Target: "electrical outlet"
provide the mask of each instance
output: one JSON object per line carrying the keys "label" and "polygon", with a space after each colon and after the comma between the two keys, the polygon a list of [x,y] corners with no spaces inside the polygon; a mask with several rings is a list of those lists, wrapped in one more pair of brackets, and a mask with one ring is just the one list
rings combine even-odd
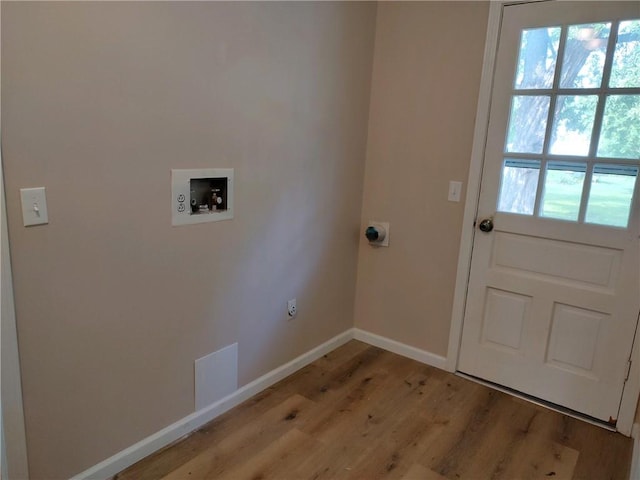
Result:
{"label": "electrical outlet", "polygon": [[297,314],[296,298],[295,300],[295,298],[290,300],[287,303],[287,309],[288,317],[291,318],[295,318]]}

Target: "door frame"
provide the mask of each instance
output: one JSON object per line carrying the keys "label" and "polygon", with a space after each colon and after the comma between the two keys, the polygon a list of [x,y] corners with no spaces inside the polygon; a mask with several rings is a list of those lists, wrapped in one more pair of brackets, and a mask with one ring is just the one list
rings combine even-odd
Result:
{"label": "door frame", "polygon": [[2,342],[1,347],[1,390],[0,409],[2,432],[1,441],[2,466],[3,478],[28,478],[28,466],[23,403],[15,311],[6,214],[6,199],[4,185],[3,166],[0,152],[0,242],[1,246],[0,265],[1,276],[0,285],[1,331]]}
{"label": "door frame", "polygon": [[[449,342],[445,366],[446,370],[453,372],[457,371],[468,288],[474,237],[476,230],[474,225],[477,213],[484,158],[484,151],[488,129],[490,106],[496,57],[503,12],[505,6],[521,3],[530,3],[550,0],[528,0],[520,1],[498,0],[490,3],[482,71],[479,92],[466,195],[454,294]],[[640,393],[640,332],[636,332],[636,337],[632,347],[631,358],[632,363],[628,379],[623,390],[616,429],[626,436],[630,437]]]}
{"label": "door frame", "polygon": [[0,468],[2,479],[29,479],[25,422],[22,389],[16,321],[13,284],[7,221],[6,198],[4,184],[4,170],[2,158],[2,145],[0,139],[0,324],[1,338],[0,407]]}

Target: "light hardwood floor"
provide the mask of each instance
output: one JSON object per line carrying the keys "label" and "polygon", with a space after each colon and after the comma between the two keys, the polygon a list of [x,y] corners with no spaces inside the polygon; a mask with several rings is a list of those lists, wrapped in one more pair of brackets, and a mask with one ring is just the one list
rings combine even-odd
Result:
{"label": "light hardwood floor", "polygon": [[240,405],[184,439],[134,465],[115,477],[119,480],[252,479],[423,479],[427,480],[494,479],[628,479],[633,444],[630,439],[422,364],[356,341],[352,341]]}

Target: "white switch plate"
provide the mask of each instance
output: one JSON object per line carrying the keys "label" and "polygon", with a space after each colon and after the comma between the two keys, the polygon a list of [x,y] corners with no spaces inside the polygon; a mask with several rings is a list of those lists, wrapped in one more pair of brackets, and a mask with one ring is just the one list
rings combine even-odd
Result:
{"label": "white switch plate", "polygon": [[48,214],[46,200],[45,187],[38,187],[36,188],[26,188],[20,189],[22,208],[24,226],[28,226],[39,225],[48,223]]}
{"label": "white switch plate", "polygon": [[461,198],[462,182],[458,181],[450,181],[449,184],[448,201],[459,202]]}

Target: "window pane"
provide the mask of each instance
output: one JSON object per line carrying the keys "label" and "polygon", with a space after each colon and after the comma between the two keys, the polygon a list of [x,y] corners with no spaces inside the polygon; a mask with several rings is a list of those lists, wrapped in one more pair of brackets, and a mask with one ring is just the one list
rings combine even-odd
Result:
{"label": "window pane", "polygon": [[609,165],[595,165],[594,168],[585,221],[589,223],[627,228],[635,184],[639,168],[635,166]]}
{"label": "window pane", "polygon": [[616,88],[627,87],[640,87],[640,20],[622,21],[619,26],[618,35],[613,60],[611,75],[609,83],[610,87]]}
{"label": "window pane", "polygon": [[506,148],[506,152],[533,153],[541,153],[543,146],[550,100],[550,96],[514,96],[512,100]]}
{"label": "window pane", "polygon": [[550,148],[550,154],[575,155],[584,156],[588,155],[598,97],[594,95],[587,95],[565,96],[559,95],[557,99]]}
{"label": "window pane", "polygon": [[601,83],[605,58],[611,23],[597,23],[595,24],[575,25],[569,27],[565,48],[560,85],[564,88],[598,88]]}
{"label": "window pane", "polygon": [[597,156],[602,157],[640,159],[640,95],[612,95],[607,97],[597,153]]}
{"label": "window pane", "polygon": [[533,215],[540,168],[540,161],[534,160],[527,160],[505,159],[502,172],[501,184],[498,205],[498,211],[530,215]]}
{"label": "window pane", "polygon": [[521,35],[520,47],[515,82],[515,89],[528,89],[551,88],[555,70],[558,47],[561,27],[554,27],[552,28],[543,28],[524,30]]}
{"label": "window pane", "polygon": [[541,204],[540,216],[565,220],[577,221],[579,213],[583,186],[586,169],[586,164],[581,163],[561,162],[548,162]]}

